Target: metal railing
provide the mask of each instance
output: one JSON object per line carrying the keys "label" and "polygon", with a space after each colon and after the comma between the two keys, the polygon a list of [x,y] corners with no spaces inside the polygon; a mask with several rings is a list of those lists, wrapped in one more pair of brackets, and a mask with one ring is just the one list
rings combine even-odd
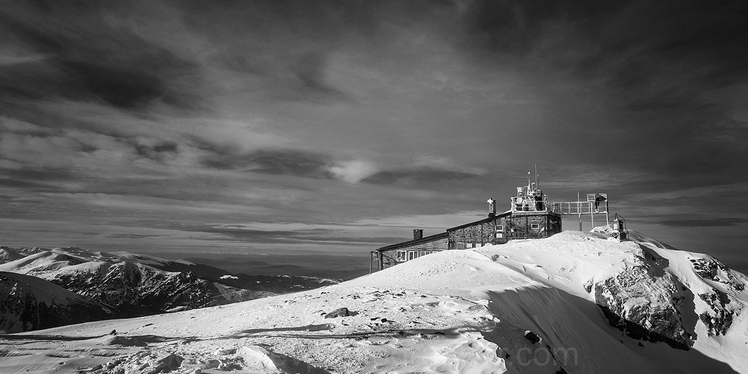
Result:
{"label": "metal railing", "polygon": [[572,202],[552,202],[550,211],[560,214],[569,214],[573,215],[582,214],[589,214],[598,213],[603,214],[608,213],[608,206],[607,201],[600,202],[596,208],[595,205],[595,201],[576,201]]}

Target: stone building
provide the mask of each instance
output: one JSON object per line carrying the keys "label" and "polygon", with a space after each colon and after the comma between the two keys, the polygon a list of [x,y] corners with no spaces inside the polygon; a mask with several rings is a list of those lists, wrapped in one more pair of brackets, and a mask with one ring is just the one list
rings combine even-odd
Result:
{"label": "stone building", "polygon": [[517,239],[535,239],[548,237],[561,231],[561,215],[556,212],[549,210],[550,205],[547,200],[547,196],[537,186],[537,182],[530,182],[528,177],[528,185],[517,189],[517,194],[511,198],[510,209],[502,214],[496,214],[496,200],[488,199],[489,211],[487,218],[446,229],[446,232],[424,237],[422,230],[414,230],[414,236],[412,240],[382,247],[371,252],[371,270],[381,270],[437,251],[469,249],[489,244],[503,244],[510,240]]}

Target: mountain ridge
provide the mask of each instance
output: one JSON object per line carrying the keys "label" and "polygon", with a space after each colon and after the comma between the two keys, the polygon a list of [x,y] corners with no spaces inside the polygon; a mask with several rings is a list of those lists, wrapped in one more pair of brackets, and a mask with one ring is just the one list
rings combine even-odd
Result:
{"label": "mountain ridge", "polygon": [[[87,300],[75,303],[75,310],[81,315],[88,315],[92,319],[133,317],[198,308],[248,300],[332,284],[337,281],[296,277],[255,277],[244,275],[235,276],[223,269],[182,260],[167,260],[152,256],[128,252],[107,253],[90,251],[75,247],[68,247],[48,249],[37,247],[16,247],[0,246],[0,257],[0,271],[39,278],[39,281],[27,280],[37,285],[44,281],[73,292]],[[73,318],[68,322],[63,318],[56,318],[47,313],[41,315],[51,321],[31,323],[16,323],[24,318],[26,311],[22,308],[2,316],[0,322],[15,328],[6,331],[16,332],[20,325],[22,330],[51,327],[62,324],[86,322],[85,318]],[[49,303],[28,301],[26,305],[33,309],[50,307]],[[32,292],[43,292],[41,287],[27,288],[29,301],[34,299]],[[62,311],[64,304],[56,303],[56,308],[62,315],[69,316],[76,314]],[[83,314],[83,305],[88,305],[92,311]],[[103,315],[97,311],[105,307],[110,313]]]}

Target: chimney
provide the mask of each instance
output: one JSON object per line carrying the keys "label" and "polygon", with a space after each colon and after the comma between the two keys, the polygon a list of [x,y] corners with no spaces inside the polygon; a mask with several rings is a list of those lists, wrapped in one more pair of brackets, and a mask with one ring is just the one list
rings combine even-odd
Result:
{"label": "chimney", "polygon": [[413,232],[413,240],[423,239],[423,229],[414,229]]}
{"label": "chimney", "polygon": [[490,217],[494,217],[496,214],[496,202],[493,198],[489,198],[487,201],[489,208],[488,216]]}

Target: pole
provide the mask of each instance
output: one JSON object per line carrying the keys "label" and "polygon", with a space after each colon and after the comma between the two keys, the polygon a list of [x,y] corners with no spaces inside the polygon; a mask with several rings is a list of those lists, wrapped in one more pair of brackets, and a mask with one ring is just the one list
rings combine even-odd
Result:
{"label": "pole", "polygon": [[605,211],[606,217],[606,225],[610,225],[609,220],[609,210],[608,199],[605,200],[606,209],[606,213]]}
{"label": "pole", "polygon": [[579,231],[583,231],[582,227],[581,210],[580,195],[578,191],[577,202],[577,207],[579,222]]}

